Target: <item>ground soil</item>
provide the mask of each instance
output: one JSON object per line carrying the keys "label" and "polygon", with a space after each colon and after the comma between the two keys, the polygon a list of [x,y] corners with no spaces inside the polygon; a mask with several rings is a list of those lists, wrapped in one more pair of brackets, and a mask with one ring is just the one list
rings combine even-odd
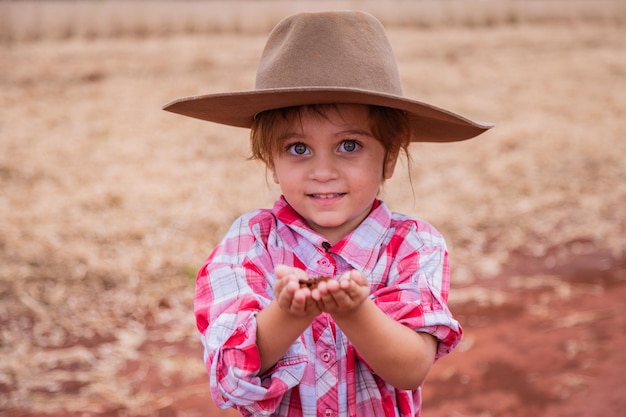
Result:
{"label": "ground soil", "polygon": [[[191,309],[194,273],[234,218],[246,210],[271,204],[277,193],[263,176],[263,167],[247,160],[246,132],[213,126],[163,113],[159,108],[171,99],[194,94],[250,88],[265,36],[240,33],[149,38],[45,41],[1,45],[0,54],[0,306],[0,415],[10,417],[205,416],[234,415],[212,408]],[[447,147],[418,146],[408,170],[404,166],[382,194],[393,209],[424,217],[441,229],[450,244],[453,272],[450,306],[466,331],[458,349],[435,364],[424,388],[424,417],[620,416],[626,409],[626,245],[626,178],[623,112],[626,107],[626,39],[623,26],[580,23],[561,25],[516,25],[500,27],[396,29],[389,31],[398,57],[406,93],[480,119],[494,120],[498,126],[479,140]]]}

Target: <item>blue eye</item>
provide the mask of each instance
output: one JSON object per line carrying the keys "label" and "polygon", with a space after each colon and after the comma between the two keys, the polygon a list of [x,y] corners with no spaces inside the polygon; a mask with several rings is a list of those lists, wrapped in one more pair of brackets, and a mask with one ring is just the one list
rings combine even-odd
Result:
{"label": "blue eye", "polygon": [[291,144],[287,147],[288,152],[292,154],[293,155],[304,155],[309,153],[309,150],[306,144],[299,142]]}
{"label": "blue eye", "polygon": [[357,141],[353,140],[345,140],[341,142],[340,148],[342,151],[350,153],[355,151],[359,149],[361,146]]}

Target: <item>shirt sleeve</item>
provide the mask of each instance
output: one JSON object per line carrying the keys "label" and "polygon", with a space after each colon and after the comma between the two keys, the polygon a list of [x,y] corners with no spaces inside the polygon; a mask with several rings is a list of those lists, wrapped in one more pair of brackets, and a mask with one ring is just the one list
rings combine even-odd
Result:
{"label": "shirt sleeve", "polygon": [[284,394],[299,383],[303,376],[308,359],[305,348],[298,339],[280,362],[262,376],[258,374],[260,369],[260,358],[256,343],[256,314],[268,305],[273,297],[273,262],[267,250],[268,227],[258,223],[258,217],[243,217],[235,222],[223,240],[214,250],[198,273],[194,306],[197,325],[205,351],[204,360],[210,376],[211,392],[216,404],[223,408],[234,407],[244,415],[268,415],[278,407]]}
{"label": "shirt sleeve", "polygon": [[416,222],[401,239],[394,239],[387,251],[393,254],[394,260],[389,268],[386,285],[379,287],[372,295],[372,299],[388,316],[414,330],[431,334],[438,339],[438,346],[435,359],[437,359],[451,352],[461,340],[463,330],[448,308],[447,302],[450,285],[450,272],[448,252],[444,241],[440,234],[429,225]]}

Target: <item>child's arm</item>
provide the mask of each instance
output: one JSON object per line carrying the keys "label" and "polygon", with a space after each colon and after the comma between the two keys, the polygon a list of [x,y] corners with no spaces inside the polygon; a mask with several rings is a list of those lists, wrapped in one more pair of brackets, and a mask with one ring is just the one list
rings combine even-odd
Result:
{"label": "child's arm", "polygon": [[368,365],[384,380],[399,389],[415,389],[421,385],[434,361],[437,345],[436,339],[429,334],[416,332],[389,317],[368,298],[369,288],[366,277],[360,272],[352,271],[343,275],[339,280],[321,283],[313,294],[323,310],[331,314],[335,322],[342,330]]}
{"label": "child's arm", "polygon": [[303,333],[320,311],[317,305],[311,298],[309,288],[300,288],[298,278],[305,278],[304,271],[279,264],[275,270],[277,278],[274,287],[275,299],[264,309],[257,314],[257,344],[261,360],[260,374],[264,373],[275,365],[299,336]]}

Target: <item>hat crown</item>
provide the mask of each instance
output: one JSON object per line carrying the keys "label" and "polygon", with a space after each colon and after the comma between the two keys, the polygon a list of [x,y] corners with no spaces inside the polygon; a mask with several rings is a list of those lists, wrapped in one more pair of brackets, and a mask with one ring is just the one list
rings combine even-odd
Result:
{"label": "hat crown", "polygon": [[464,117],[426,103],[404,97],[394,53],[382,24],[372,15],[357,11],[333,11],[316,13],[299,13],[282,20],[270,34],[259,62],[255,90],[213,94],[182,98],[167,104],[163,109],[191,117],[227,125],[249,128],[253,126],[255,118],[259,113],[273,109],[314,104],[335,103],[349,103],[387,107],[403,111],[407,114],[411,128],[411,141],[422,142],[449,142],[469,139],[491,128],[492,124],[475,122]]}
{"label": "hat crown", "polygon": [[383,26],[376,18],[366,13],[354,11],[339,12],[301,13],[282,20],[270,34],[258,67],[255,89],[260,90],[267,89],[333,87],[369,91],[401,96],[402,88],[394,53]]}

